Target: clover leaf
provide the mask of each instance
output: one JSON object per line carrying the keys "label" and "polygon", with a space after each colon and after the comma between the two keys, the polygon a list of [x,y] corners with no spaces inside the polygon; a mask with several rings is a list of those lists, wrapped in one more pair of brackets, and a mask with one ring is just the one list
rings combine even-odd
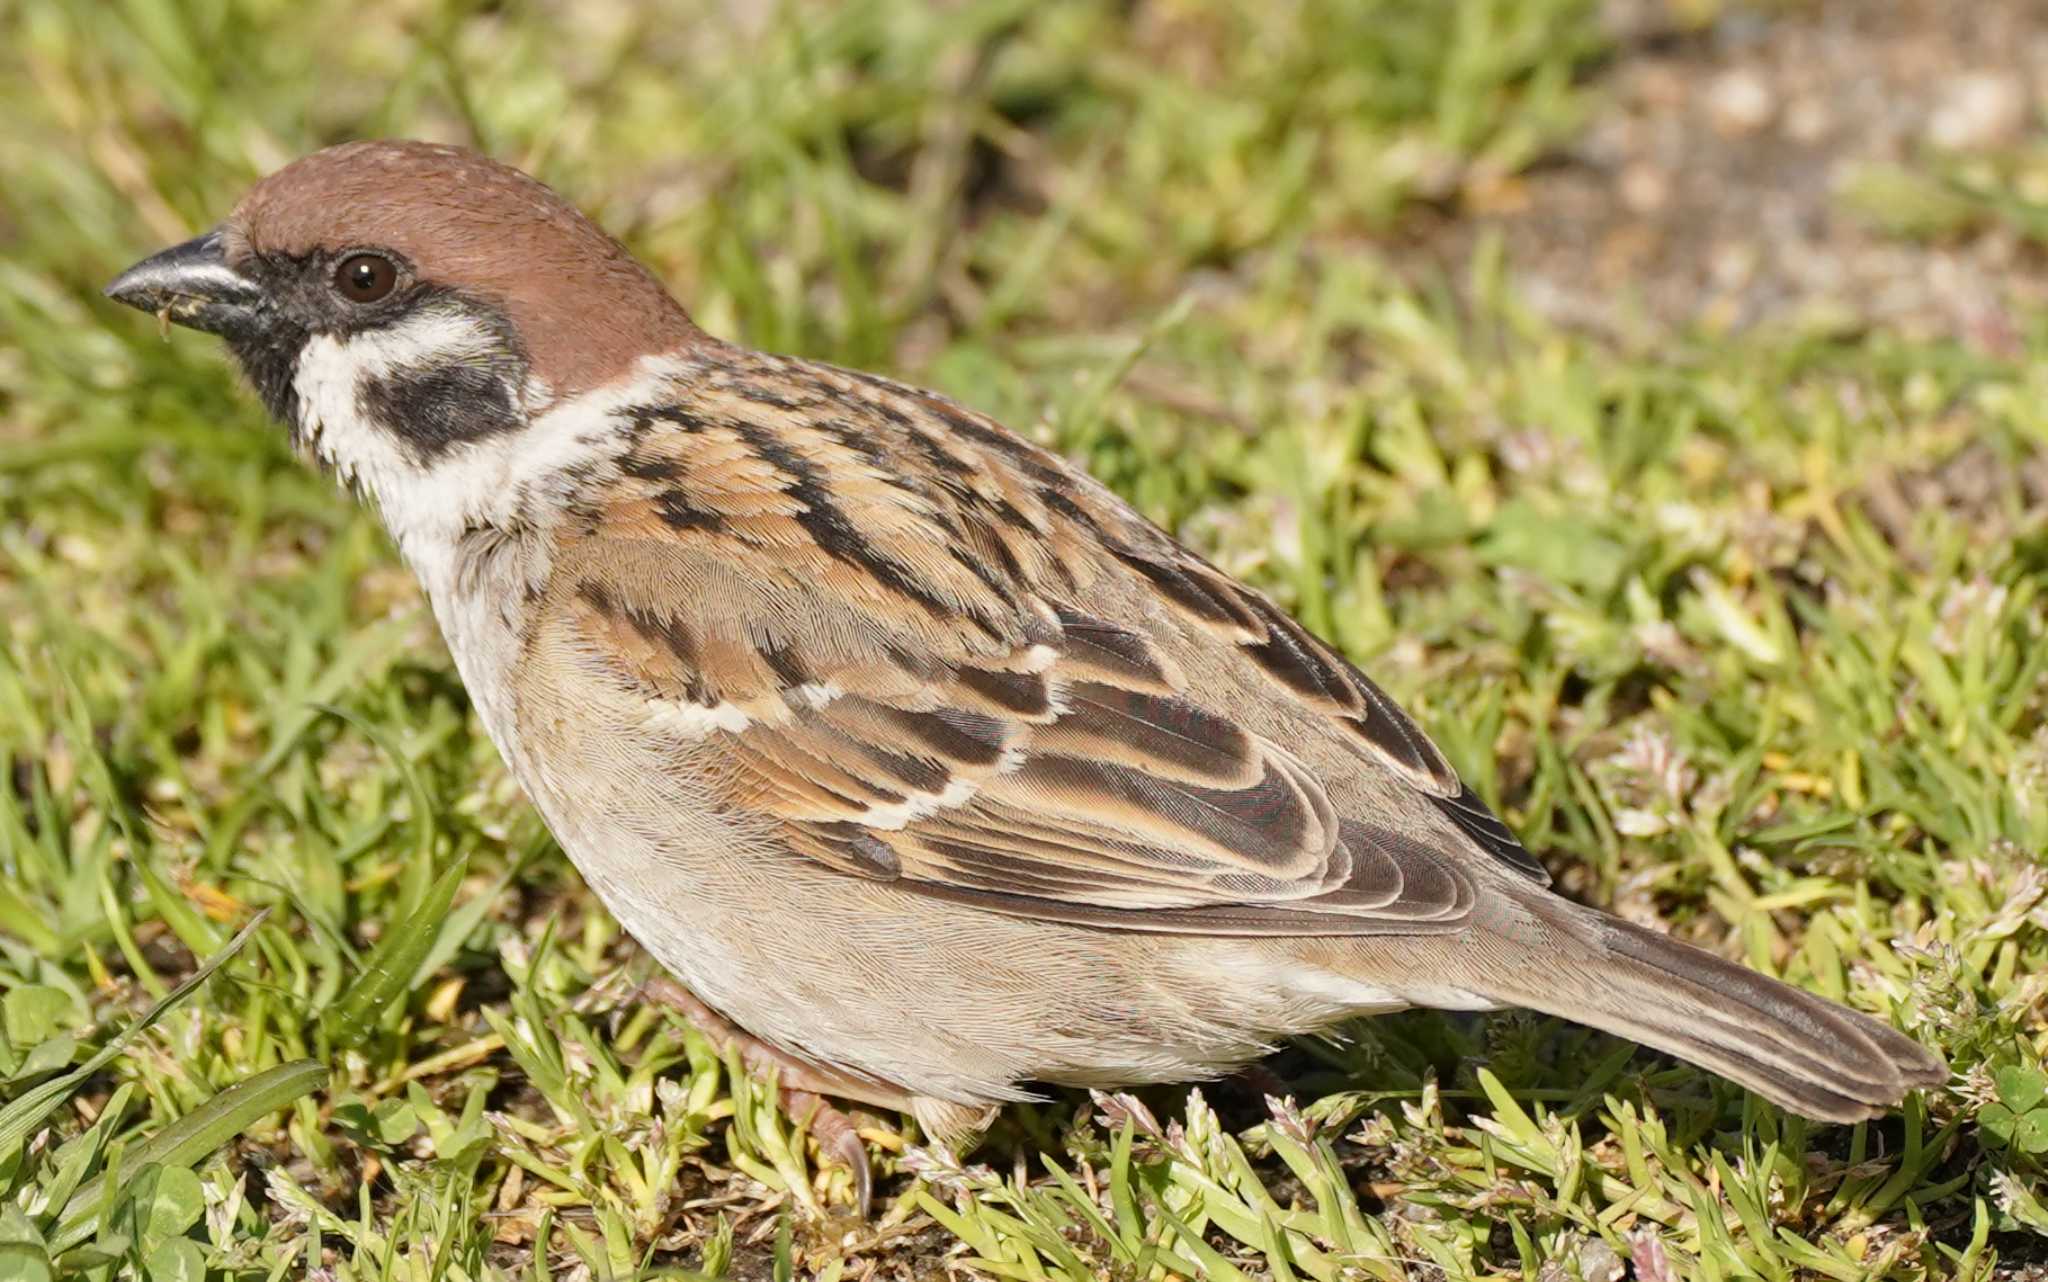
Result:
{"label": "clover leaf", "polygon": [[2029,1155],[2048,1153],[2048,1080],[2040,1070],[2019,1065],[2011,1065],[1997,1071],[1993,1078],[1998,1096],[1997,1102],[1986,1105],[1979,1113],[1980,1126],[1997,1144]]}

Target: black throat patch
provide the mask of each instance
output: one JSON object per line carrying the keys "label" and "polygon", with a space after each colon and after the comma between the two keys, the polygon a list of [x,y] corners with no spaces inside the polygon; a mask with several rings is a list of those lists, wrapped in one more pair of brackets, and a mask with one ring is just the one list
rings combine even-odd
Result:
{"label": "black throat patch", "polygon": [[301,429],[294,381],[299,357],[309,337],[306,327],[268,308],[261,324],[247,331],[227,335],[230,350],[270,415],[297,436]]}

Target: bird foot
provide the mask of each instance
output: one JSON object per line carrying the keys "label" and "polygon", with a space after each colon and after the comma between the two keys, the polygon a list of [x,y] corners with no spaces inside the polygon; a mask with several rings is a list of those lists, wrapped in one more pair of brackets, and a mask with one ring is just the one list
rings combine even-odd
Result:
{"label": "bird foot", "polygon": [[783,1107],[790,1116],[802,1118],[819,1151],[846,1166],[852,1175],[858,1215],[864,1221],[870,1218],[872,1206],[872,1175],[866,1148],[851,1117],[819,1095],[809,1091],[785,1087],[781,1090]]}
{"label": "bird foot", "polygon": [[911,1110],[912,1098],[881,1083],[824,1068],[771,1045],[741,1030],[674,980],[662,974],[649,979],[641,988],[642,995],[680,1012],[724,1053],[736,1052],[742,1064],[755,1077],[773,1077],[779,1085],[783,1112],[805,1124],[821,1153],[846,1166],[851,1172],[860,1217],[865,1220],[871,1215],[872,1175],[866,1149],[850,1116],[823,1097],[827,1095],[890,1109]]}

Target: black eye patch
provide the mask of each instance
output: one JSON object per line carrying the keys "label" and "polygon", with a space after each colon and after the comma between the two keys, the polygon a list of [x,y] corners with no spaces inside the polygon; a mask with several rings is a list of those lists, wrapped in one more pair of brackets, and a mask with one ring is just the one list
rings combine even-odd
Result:
{"label": "black eye patch", "polygon": [[452,447],[520,429],[525,420],[513,402],[513,383],[505,369],[482,364],[450,364],[395,370],[380,377],[363,379],[358,389],[359,406],[365,416],[386,426],[407,445],[421,463],[432,462]]}

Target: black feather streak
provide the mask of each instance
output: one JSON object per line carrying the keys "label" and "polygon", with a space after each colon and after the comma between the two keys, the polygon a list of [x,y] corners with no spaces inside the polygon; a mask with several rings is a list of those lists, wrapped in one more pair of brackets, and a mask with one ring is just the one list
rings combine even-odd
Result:
{"label": "black feather streak", "polygon": [[[726,424],[760,457],[793,479],[788,492],[799,501],[802,509],[795,518],[821,549],[831,556],[856,567],[892,591],[919,605],[937,618],[950,618],[960,609],[933,593],[895,561],[879,553],[840,507],[814,465],[781,442],[771,430],[755,424],[736,421]],[[988,636],[1000,639],[1001,632],[970,607],[961,612]]]}

